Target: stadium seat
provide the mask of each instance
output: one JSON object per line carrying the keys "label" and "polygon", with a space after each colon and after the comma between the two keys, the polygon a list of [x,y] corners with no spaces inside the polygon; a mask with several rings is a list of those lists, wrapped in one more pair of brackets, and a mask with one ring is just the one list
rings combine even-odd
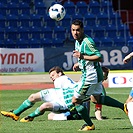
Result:
{"label": "stadium seat", "polygon": [[22,38],[18,38],[16,41],[16,44],[17,48],[29,48],[29,44],[28,40]]}
{"label": "stadium seat", "polygon": [[108,15],[106,13],[102,12],[101,12],[96,15],[97,19],[97,23],[102,26],[104,26],[104,27],[108,25],[109,23]]}
{"label": "stadium seat", "polygon": [[4,48],[4,44],[3,40],[0,39],[0,48]]}
{"label": "stadium seat", "polygon": [[16,46],[15,42],[11,39],[5,39],[4,42],[4,47],[7,48],[16,48]]}
{"label": "stadium seat", "polygon": [[94,26],[93,27],[93,33],[92,33],[94,37],[100,38],[105,36],[105,30],[102,26],[98,25]]}
{"label": "stadium seat", "polygon": [[76,9],[75,4],[71,1],[65,1],[63,5],[66,10],[66,13],[70,15],[75,14],[76,13]]}
{"label": "stadium seat", "polygon": [[98,1],[90,1],[89,4],[89,11],[94,14],[96,14],[100,12],[100,3],[99,5]]}
{"label": "stadium seat", "polygon": [[113,42],[112,38],[106,37],[104,37],[100,39],[101,41],[101,46],[113,46]]}
{"label": "stadium seat", "polygon": [[64,40],[60,38],[54,38],[53,40],[52,38],[53,46],[58,47],[63,47],[64,43],[63,42]]}
{"label": "stadium seat", "polygon": [[119,36],[117,36],[113,38],[114,44],[116,46],[122,46],[126,45],[124,38]]}
{"label": "stadium seat", "polygon": [[84,31],[86,35],[87,33],[87,35],[92,37],[92,30],[93,30],[91,26],[90,25],[86,25],[85,27],[84,25]]}
{"label": "stadium seat", "polygon": [[43,2],[39,1],[36,1],[35,3],[35,7],[36,13],[42,16],[47,13],[47,8],[44,2],[42,1]]}
{"label": "stadium seat", "polygon": [[41,32],[44,38],[51,38],[49,39],[53,38],[53,29],[50,27],[46,26],[42,28],[41,27]]}
{"label": "stadium seat", "polygon": [[40,38],[41,46],[42,47],[49,47],[53,46],[53,44],[51,38],[42,38],[41,40]]}
{"label": "stadium seat", "polygon": [[7,8],[4,4],[0,2],[0,14],[4,16],[8,15],[7,14]]}
{"label": "stadium seat", "polygon": [[94,26],[96,25],[96,16],[93,14],[89,12],[84,15],[84,19],[85,25]]}
{"label": "stadium seat", "polygon": [[0,28],[0,39],[1,41],[5,39],[5,32],[1,26]]}
{"label": "stadium seat", "polygon": [[6,19],[1,13],[0,15],[0,27],[5,28],[6,26]]}
{"label": "stadium seat", "polygon": [[77,1],[76,4],[78,12],[79,13],[83,15],[88,12],[88,4],[84,1]]}
{"label": "stadium seat", "polygon": [[93,40],[95,43],[96,47],[100,47],[101,45],[101,44],[100,40],[96,37],[94,37]]}
{"label": "stadium seat", "polygon": [[18,37],[17,29],[14,27],[9,26],[5,28],[5,35],[7,39],[10,39],[15,41]]}
{"label": "stadium seat", "polygon": [[66,36],[66,31],[64,27],[62,26],[56,26],[56,28],[55,26],[53,30],[54,32],[54,38],[60,38],[64,40],[65,40]]}
{"label": "stadium seat", "polygon": [[30,5],[28,3],[24,2],[20,2],[19,5],[19,14],[25,14],[30,15],[31,11],[30,13]]}
{"label": "stadium seat", "polygon": [[20,14],[18,17],[19,21],[19,25],[23,27],[27,27],[31,26],[30,19],[29,15],[24,14]]}
{"label": "stadium seat", "polygon": [[7,13],[10,14],[18,15],[19,13],[19,8],[18,4],[13,2],[8,2],[10,3],[6,4],[7,8]]}
{"label": "stadium seat", "polygon": [[118,32],[117,31],[116,26],[109,24],[111,25],[106,26],[105,31],[108,37],[113,38],[116,36],[118,36]]}
{"label": "stadium seat", "polygon": [[84,18],[80,13],[76,13],[72,15],[72,21],[76,19],[78,19],[82,21],[83,22],[84,22]]}
{"label": "stadium seat", "polygon": [[133,48],[133,40],[128,40],[128,46],[132,46]]}
{"label": "stadium seat", "polygon": [[19,25],[18,17],[17,16],[13,14],[10,14],[6,16],[6,21],[8,26],[14,27],[18,27]]}
{"label": "stadium seat", "polygon": [[68,14],[66,14],[64,18],[60,21],[61,25],[62,26],[66,28],[66,29],[70,27],[71,20],[71,16]]}
{"label": "stadium seat", "polygon": [[29,28],[29,33],[31,38],[35,38],[38,39],[42,38],[41,31],[41,29],[42,28],[33,26]]}
{"label": "stadium seat", "polygon": [[29,47],[32,48],[40,48],[41,46],[40,40],[36,38],[31,38],[27,41],[29,42]]}
{"label": "stadium seat", "polygon": [[29,29],[29,28],[21,26],[17,28],[17,31],[19,35],[19,38],[27,40],[30,38]]}
{"label": "stadium seat", "polygon": [[42,27],[42,19],[40,15],[36,14],[31,14],[30,17],[30,24],[33,26]]}

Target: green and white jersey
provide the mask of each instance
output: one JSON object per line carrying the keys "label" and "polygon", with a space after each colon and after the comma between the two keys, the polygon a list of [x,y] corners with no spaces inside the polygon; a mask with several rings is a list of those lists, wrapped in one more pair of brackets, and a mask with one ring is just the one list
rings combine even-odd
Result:
{"label": "green and white jersey", "polygon": [[[82,59],[79,59],[78,61],[79,65],[79,69],[80,68],[82,72],[82,76],[81,79],[84,85],[91,84],[95,84],[103,80],[103,73],[100,65],[99,62],[90,61]],[[90,37],[86,35],[85,35],[81,43],[79,43],[76,39],[75,46],[75,50],[76,50],[83,54],[84,55],[90,55],[88,56],[94,55],[98,55],[96,56],[102,57],[101,53],[99,52],[95,46],[95,44],[91,37]]]}

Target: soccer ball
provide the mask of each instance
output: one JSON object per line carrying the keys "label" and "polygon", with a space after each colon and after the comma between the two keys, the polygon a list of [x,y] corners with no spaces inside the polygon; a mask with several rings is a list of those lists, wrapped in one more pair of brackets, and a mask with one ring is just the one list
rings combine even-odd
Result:
{"label": "soccer ball", "polygon": [[66,12],[64,7],[60,4],[55,4],[50,7],[48,13],[49,11],[49,15],[51,19],[58,21],[62,20],[65,16]]}

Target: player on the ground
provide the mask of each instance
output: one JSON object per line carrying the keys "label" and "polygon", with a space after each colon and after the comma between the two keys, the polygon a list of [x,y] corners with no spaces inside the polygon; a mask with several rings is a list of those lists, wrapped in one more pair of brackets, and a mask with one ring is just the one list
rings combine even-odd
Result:
{"label": "player on the ground", "polygon": [[[7,117],[9,117],[16,121],[19,119],[21,114],[28,109],[32,107],[35,103],[40,101],[44,101],[44,103],[33,112],[26,117],[23,118],[19,121],[22,122],[26,122],[33,121],[34,118],[41,115],[45,113],[45,111],[62,112],[68,110],[67,104],[66,104],[64,99],[69,100],[68,104],[72,105],[71,104],[71,101],[73,94],[74,91],[73,86],[75,86],[75,82],[71,79],[66,76],[61,68],[57,67],[54,67],[49,70],[50,77],[54,83],[54,86],[57,88],[54,88],[42,90],[36,93],[32,94],[16,109],[11,112],[1,111],[1,114]],[[71,112],[73,113],[74,112],[75,114],[75,111]],[[75,115],[76,116],[79,114]]]}
{"label": "player on the ground", "polygon": [[[128,116],[133,127],[133,86],[128,97],[126,101],[127,105],[128,112]],[[126,56],[125,57],[123,60],[123,61],[125,64],[129,62],[129,60],[130,62],[133,56],[133,52],[132,52]]]}

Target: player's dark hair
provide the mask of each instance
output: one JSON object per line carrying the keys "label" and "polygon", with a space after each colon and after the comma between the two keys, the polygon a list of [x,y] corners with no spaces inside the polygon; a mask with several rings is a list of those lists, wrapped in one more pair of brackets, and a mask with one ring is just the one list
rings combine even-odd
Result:
{"label": "player's dark hair", "polygon": [[83,22],[80,20],[77,19],[73,21],[72,24],[75,25],[79,25],[81,29],[82,27],[83,29]]}
{"label": "player's dark hair", "polygon": [[58,66],[56,66],[52,67],[49,71],[49,75],[52,71],[56,71],[57,73],[61,72],[63,76],[64,75],[65,75],[62,69]]}

